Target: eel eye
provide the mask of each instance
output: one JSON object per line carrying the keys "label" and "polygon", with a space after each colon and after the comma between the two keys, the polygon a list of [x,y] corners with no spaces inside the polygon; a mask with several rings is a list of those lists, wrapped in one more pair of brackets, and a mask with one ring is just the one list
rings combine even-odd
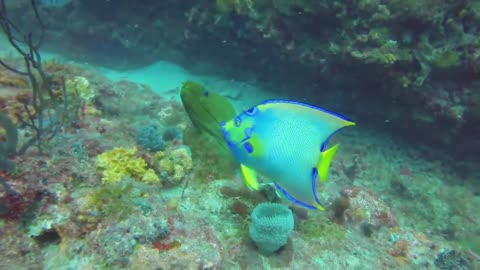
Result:
{"label": "eel eye", "polygon": [[235,118],[234,121],[234,125],[237,127],[239,127],[241,123],[241,120],[239,118]]}
{"label": "eel eye", "polygon": [[244,112],[248,115],[251,116],[252,116],[256,114],[257,112],[257,107],[253,107]]}

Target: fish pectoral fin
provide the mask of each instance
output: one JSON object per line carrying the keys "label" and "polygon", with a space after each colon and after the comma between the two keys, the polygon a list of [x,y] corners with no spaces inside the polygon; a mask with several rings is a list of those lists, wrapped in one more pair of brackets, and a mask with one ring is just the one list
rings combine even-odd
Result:
{"label": "fish pectoral fin", "polygon": [[318,174],[320,181],[324,183],[327,179],[328,172],[332,159],[336,152],[339,145],[340,144],[337,144],[332,147],[326,150],[321,152],[320,160],[318,166],[317,165]]}
{"label": "fish pectoral fin", "polygon": [[241,169],[244,179],[246,186],[251,189],[258,190],[259,190],[259,186],[257,178],[257,174],[256,171],[242,164],[241,165]]}

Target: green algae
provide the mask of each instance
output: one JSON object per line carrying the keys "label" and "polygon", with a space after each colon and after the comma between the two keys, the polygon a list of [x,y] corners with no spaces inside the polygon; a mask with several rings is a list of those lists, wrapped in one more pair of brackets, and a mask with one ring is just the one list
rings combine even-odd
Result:
{"label": "green algae", "polygon": [[470,237],[470,238],[457,241],[457,243],[460,247],[471,250],[477,254],[480,254],[480,236],[472,236],[474,237]]}
{"label": "green algae", "polygon": [[140,203],[138,201],[142,199],[147,193],[145,184],[137,182],[128,178],[124,178],[120,181],[111,183],[107,185],[103,185],[87,195],[85,204],[82,207],[81,211],[91,212],[92,211],[97,211],[105,217],[114,217],[123,220],[133,213],[137,209],[141,209]]}
{"label": "green algae", "polygon": [[441,69],[446,69],[451,68],[457,66],[461,63],[461,58],[459,53],[453,50],[438,50],[436,51],[435,51],[430,59],[430,62],[433,67]]}
{"label": "green algae", "polygon": [[335,223],[327,219],[328,218],[317,216],[319,217],[314,217],[300,223],[298,227],[298,230],[302,237],[306,239],[327,238],[333,240],[343,240],[345,237],[347,231],[343,225]]}

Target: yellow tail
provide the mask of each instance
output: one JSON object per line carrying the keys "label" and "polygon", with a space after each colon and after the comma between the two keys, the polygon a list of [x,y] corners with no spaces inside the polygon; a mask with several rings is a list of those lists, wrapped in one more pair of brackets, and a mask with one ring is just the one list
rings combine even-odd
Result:
{"label": "yellow tail", "polygon": [[337,144],[325,151],[321,152],[321,155],[319,163],[317,167],[318,173],[318,174],[320,181],[324,183],[327,179],[328,172],[332,159],[336,152],[339,145],[340,144]]}

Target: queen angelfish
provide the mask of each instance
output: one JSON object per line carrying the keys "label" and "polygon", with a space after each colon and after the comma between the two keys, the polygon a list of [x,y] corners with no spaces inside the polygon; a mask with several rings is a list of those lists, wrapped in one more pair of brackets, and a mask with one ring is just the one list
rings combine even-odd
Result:
{"label": "queen angelfish", "polygon": [[224,138],[229,148],[241,166],[246,185],[250,188],[258,190],[257,171],[271,179],[276,187],[287,199],[307,208],[323,210],[323,207],[318,197],[316,189],[317,183],[326,181],[331,161],[338,148],[338,144],[327,149],[328,140],[333,134],[344,127],[356,125],[352,121],[338,114],[307,104],[285,100],[269,100],[253,107],[234,118],[221,124]]}

